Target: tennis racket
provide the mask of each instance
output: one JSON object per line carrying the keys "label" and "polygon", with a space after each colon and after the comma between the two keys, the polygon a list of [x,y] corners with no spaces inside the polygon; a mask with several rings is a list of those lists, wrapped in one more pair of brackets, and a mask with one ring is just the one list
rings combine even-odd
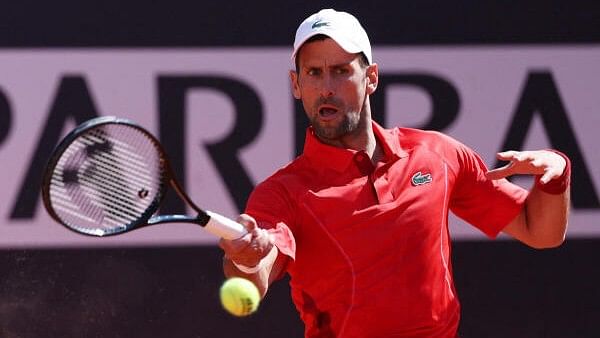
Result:
{"label": "tennis racket", "polygon": [[[202,226],[209,232],[217,236],[228,239],[236,239],[247,233],[246,229],[240,224],[220,214],[203,210],[193,203],[176,180],[164,149],[153,135],[132,121],[116,117],[98,117],[85,122],[74,129],[56,147],[46,167],[42,184],[42,197],[46,209],[53,219],[77,233],[94,236],[109,236],[123,233],[146,226],[164,223],[194,223]],[[175,190],[177,194],[196,214],[195,216],[185,215],[155,215],[169,187]]]}

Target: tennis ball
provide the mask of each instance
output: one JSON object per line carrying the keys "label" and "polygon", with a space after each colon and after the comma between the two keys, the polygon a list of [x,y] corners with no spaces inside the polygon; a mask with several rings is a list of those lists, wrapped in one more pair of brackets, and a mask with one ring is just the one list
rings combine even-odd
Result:
{"label": "tennis ball", "polygon": [[256,286],[250,281],[246,279],[237,277],[232,277],[234,278],[227,279],[220,288],[220,298],[223,308],[233,315],[241,317],[249,315],[256,311],[260,302],[260,295]]}

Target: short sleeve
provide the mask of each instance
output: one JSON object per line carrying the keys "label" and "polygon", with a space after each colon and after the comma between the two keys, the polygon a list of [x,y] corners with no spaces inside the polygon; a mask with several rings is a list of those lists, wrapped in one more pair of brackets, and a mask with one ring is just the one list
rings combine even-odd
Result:
{"label": "short sleeve", "polygon": [[456,162],[457,178],[451,195],[450,208],[453,213],[479,229],[491,238],[495,238],[503,228],[511,222],[520,212],[529,192],[505,179],[495,180],[490,180],[486,178],[487,167],[479,155],[469,148],[459,143],[456,148]]}
{"label": "short sleeve", "polygon": [[295,239],[289,225],[293,223],[293,206],[285,190],[275,182],[272,182],[267,180],[257,186],[250,196],[247,203],[245,213],[255,218],[260,227],[268,230],[275,239],[275,244],[281,253],[295,260],[296,246]]}

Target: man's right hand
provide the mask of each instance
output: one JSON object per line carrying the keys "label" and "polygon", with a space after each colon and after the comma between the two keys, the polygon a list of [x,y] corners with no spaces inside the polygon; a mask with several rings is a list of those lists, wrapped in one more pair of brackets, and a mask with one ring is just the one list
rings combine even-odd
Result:
{"label": "man's right hand", "polygon": [[247,214],[241,214],[236,220],[247,228],[248,233],[240,238],[232,240],[221,239],[218,244],[224,251],[226,258],[234,262],[238,265],[242,265],[251,268],[257,266],[263,258],[267,256],[273,247],[273,240],[267,230],[258,227],[256,220]]}

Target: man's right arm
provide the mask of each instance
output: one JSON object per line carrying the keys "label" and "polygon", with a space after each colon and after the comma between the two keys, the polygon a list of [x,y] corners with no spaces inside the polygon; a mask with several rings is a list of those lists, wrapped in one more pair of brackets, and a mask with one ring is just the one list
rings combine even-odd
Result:
{"label": "man's right arm", "polygon": [[279,254],[279,251],[275,245],[272,249],[275,257],[273,261],[266,264],[262,264],[258,271],[251,273],[247,273],[242,271],[233,264],[232,260],[225,255],[223,259],[223,267],[224,273],[227,278],[236,277],[243,277],[253,282],[259,290],[262,299],[264,298],[270,285],[280,276],[285,266],[287,258],[285,255]]}
{"label": "man's right arm", "polygon": [[253,282],[259,290],[261,297],[265,296],[271,283],[279,277],[285,267],[288,257],[280,252],[276,245],[275,247],[273,236],[265,229],[260,228],[252,217],[245,214],[241,214],[237,221],[245,226],[249,233],[238,239],[232,240],[220,239],[219,246],[224,250],[223,267],[224,273],[226,277],[243,277]]}

